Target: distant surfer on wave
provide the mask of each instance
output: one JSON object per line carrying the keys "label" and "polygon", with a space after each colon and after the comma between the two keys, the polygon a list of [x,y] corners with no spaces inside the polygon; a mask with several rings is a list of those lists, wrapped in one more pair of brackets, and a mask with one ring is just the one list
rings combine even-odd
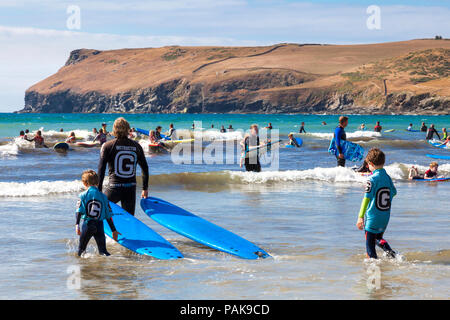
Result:
{"label": "distant surfer on wave", "polygon": [[130,127],[129,123],[122,117],[115,120],[113,127],[113,134],[116,138],[103,144],[100,154],[100,158],[98,167],[99,181],[99,189],[101,192],[107,164],[109,168],[109,185],[106,190],[105,193],[109,200],[115,203],[121,202],[121,207],[134,216],[135,211],[136,193],[136,173],[137,165],[141,166],[143,189],[141,197],[148,198],[148,182],[149,178],[148,165],[142,148],[139,143],[128,138]]}

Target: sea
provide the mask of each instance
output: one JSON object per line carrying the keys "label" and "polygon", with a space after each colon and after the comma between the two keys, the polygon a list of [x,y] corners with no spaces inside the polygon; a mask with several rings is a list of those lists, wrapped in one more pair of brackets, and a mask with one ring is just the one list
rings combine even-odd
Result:
{"label": "sea", "polygon": [[[424,182],[407,180],[408,168],[414,165],[424,172],[433,160],[426,155],[450,155],[450,150],[436,148],[427,143],[424,132],[409,132],[405,130],[411,122],[416,131],[422,122],[435,125],[438,131],[450,126],[450,116],[402,115],[348,115],[347,138],[368,150],[373,147],[381,148],[386,154],[386,170],[393,180],[398,192],[392,203],[391,218],[384,237],[398,254],[396,259],[385,258],[380,250],[378,261],[366,259],[364,233],[356,228],[356,223],[367,177],[355,173],[353,169],[362,163],[348,161],[346,168],[336,168],[336,160],[327,150],[339,117],[335,115],[179,114],[23,114],[1,113],[0,121],[0,299],[449,299],[450,277],[450,237],[449,232],[450,182]],[[91,141],[93,128],[100,128],[103,121],[111,131],[114,119],[124,116],[134,128],[153,129],[160,124],[166,132],[172,123],[180,139],[195,138],[193,144],[179,144],[178,151],[155,153],[149,148],[147,137],[141,135],[139,142],[145,150],[150,170],[150,195],[169,201],[254,243],[272,255],[268,259],[246,260],[203,246],[171,231],[148,218],[136,202],[136,217],[168,240],[184,254],[184,259],[166,261],[136,254],[108,239],[107,246],[112,255],[108,257],[99,256],[93,239],[83,257],[77,257],[78,238],[75,232],[75,211],[78,195],[83,189],[80,178],[85,169],[97,169],[100,147],[86,148],[73,146],[65,153],[55,152],[51,147],[73,131],[79,141]],[[251,124],[259,124],[261,140],[282,141],[261,155],[262,173],[246,172],[240,165],[240,142]],[[47,148],[35,148],[34,144],[18,138],[20,131],[26,129],[33,133],[41,129]],[[303,141],[301,148],[285,148],[290,132]],[[450,177],[450,160],[438,160],[440,175]],[[372,131],[377,120],[384,127],[381,133]],[[234,130],[222,134],[219,130],[223,124],[226,129],[231,125]],[[298,134],[301,122],[305,123],[306,134]],[[138,196],[142,185],[138,168]],[[364,132],[358,128],[363,122],[367,128]],[[263,129],[271,122],[273,130]]]}

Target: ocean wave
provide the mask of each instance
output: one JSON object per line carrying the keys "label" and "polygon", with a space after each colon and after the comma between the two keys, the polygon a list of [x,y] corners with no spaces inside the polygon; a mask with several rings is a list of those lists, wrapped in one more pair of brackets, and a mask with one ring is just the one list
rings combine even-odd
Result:
{"label": "ocean wave", "polygon": [[0,182],[0,197],[24,197],[41,196],[45,196],[53,194],[63,194],[79,192],[83,191],[83,186],[80,180],[75,180],[73,181],[36,181],[24,183],[12,182]]}
{"label": "ocean wave", "polygon": [[[218,188],[249,185],[265,185],[283,183],[293,183],[303,181],[314,181],[332,183],[364,183],[368,178],[359,174],[350,168],[337,167],[327,168],[317,167],[312,169],[300,170],[274,171],[264,171],[259,173],[238,171],[193,172],[164,174],[154,175],[150,176],[150,183],[151,187],[160,187],[187,186],[194,187],[200,190],[208,190],[212,187],[219,187]],[[0,197],[19,197],[42,196],[53,194],[62,194],[79,192],[83,190],[83,186],[79,180],[72,181],[35,181],[26,183],[8,182],[0,182]],[[404,181],[408,178],[408,170],[412,164],[395,163],[384,167],[393,180]],[[439,169],[439,174],[442,175],[450,176],[450,164],[442,164]],[[428,169],[426,166],[415,166],[422,172]],[[137,177],[138,185],[141,185],[141,177]]]}
{"label": "ocean wave", "polygon": [[[346,133],[347,139],[374,139],[382,137],[382,134],[378,132],[370,131],[356,131],[354,132],[348,132]],[[316,133],[308,133],[304,135],[315,137],[322,139],[330,140],[333,138],[334,134],[333,132],[328,132],[326,133],[320,132]]]}

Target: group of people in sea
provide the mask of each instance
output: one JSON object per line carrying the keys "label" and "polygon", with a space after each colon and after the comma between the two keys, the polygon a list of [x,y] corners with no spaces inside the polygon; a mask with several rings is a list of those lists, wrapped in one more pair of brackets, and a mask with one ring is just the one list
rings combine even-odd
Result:
{"label": "group of people in sea", "polygon": [[[108,201],[115,203],[121,202],[121,206],[133,216],[135,212],[136,182],[136,167],[140,166],[142,174],[142,189],[141,198],[148,198],[149,172],[147,161],[142,146],[136,141],[130,138],[131,129],[129,123],[123,118],[117,118],[114,123],[112,134],[115,138],[103,144],[100,154],[97,172],[93,170],[87,170],[82,173],[81,180],[86,190],[80,194],[77,206],[75,232],[80,236],[78,256],[84,252],[89,241],[94,236],[101,255],[109,255],[106,246],[103,224],[104,220],[109,224],[113,237],[116,242],[120,233],[115,227],[111,218],[112,214]],[[388,225],[393,197],[398,193],[391,179],[383,167],[385,163],[385,154],[379,148],[372,148],[366,156],[365,161],[371,174],[367,182],[356,224],[357,228],[365,231],[367,257],[377,259],[376,246],[380,247],[389,257],[393,258],[397,255],[384,238],[384,233]],[[247,150],[253,145],[260,146],[257,124],[252,124],[248,133],[241,142],[242,147]],[[345,128],[348,124],[348,117],[341,117],[334,134],[345,140]],[[246,169],[250,171],[260,171],[261,167],[258,160],[255,164],[245,160]],[[109,177],[108,185],[103,193],[103,184],[107,166]],[[340,153],[337,157],[338,165],[345,165],[345,160]],[[160,131],[157,127],[155,135]]]}

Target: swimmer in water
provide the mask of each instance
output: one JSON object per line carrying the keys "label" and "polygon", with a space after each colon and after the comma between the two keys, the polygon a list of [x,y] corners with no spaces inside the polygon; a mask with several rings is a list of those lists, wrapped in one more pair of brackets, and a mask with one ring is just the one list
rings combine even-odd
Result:
{"label": "swimmer in water", "polygon": [[69,136],[65,141],[67,143],[71,144],[76,142],[76,140],[75,133],[73,132],[71,132]]}
{"label": "swimmer in water", "polygon": [[103,129],[99,129],[99,131],[95,138],[93,140],[94,143],[98,141],[101,144],[99,145],[103,145],[107,140],[107,136],[103,131]]}
{"label": "swimmer in water", "polygon": [[300,146],[294,138],[294,135],[291,133],[288,135],[289,139],[288,145],[291,145],[296,147],[299,148]]}
{"label": "swimmer in water", "polygon": [[28,141],[36,143],[35,144],[35,148],[48,148],[44,143],[44,138],[42,137],[42,133],[39,129],[34,137],[35,138],[30,139],[24,138]]}

